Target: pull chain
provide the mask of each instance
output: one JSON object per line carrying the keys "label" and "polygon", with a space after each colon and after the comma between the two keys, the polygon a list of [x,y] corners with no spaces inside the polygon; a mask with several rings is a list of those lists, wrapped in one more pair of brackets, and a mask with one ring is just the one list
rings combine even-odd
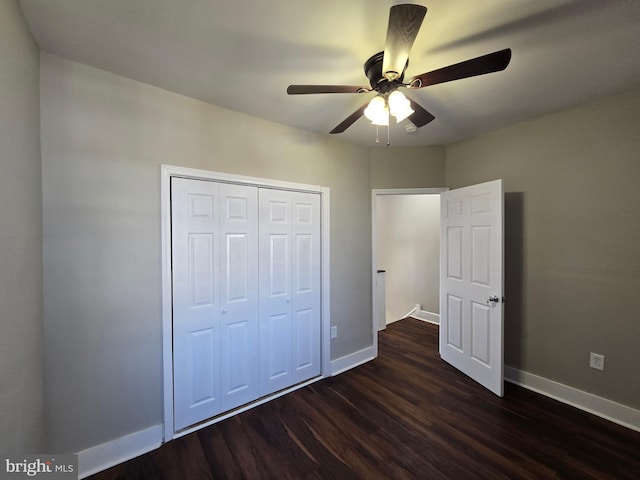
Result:
{"label": "pull chain", "polygon": [[[386,146],[389,147],[390,147],[390,128],[388,124],[387,127],[387,139]],[[380,126],[376,125],[376,143],[380,143],[379,132],[379,127]]]}

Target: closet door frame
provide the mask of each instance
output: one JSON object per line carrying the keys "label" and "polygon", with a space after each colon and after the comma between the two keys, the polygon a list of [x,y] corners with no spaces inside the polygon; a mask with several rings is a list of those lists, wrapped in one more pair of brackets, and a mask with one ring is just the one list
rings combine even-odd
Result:
{"label": "closet door frame", "polygon": [[[168,165],[161,165],[161,261],[162,283],[162,327],[163,357],[163,442],[177,438],[251,408],[272,399],[303,387],[320,379],[330,376],[330,245],[329,218],[330,190],[326,187],[253,177]],[[315,193],[320,195],[321,215],[321,370],[320,376],[269,396],[259,399],[248,405],[188,428],[176,432],[174,425],[173,382],[172,309],[171,234],[171,177],[192,179],[279,189],[297,192]]]}

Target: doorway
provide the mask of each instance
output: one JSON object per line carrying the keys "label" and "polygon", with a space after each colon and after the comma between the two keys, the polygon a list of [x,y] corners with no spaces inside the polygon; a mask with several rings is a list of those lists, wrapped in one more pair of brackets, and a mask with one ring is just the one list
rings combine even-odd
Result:
{"label": "doorway", "polygon": [[[379,190],[372,190],[372,252],[373,256],[372,291],[376,293],[378,264],[378,196],[383,195],[413,195],[423,193],[441,193],[440,218],[442,230],[440,249],[439,281],[440,343],[439,353],[443,359],[497,395],[502,397],[504,380],[503,369],[503,305],[504,301],[503,266],[504,237],[503,233],[504,213],[504,193],[502,179],[448,191],[444,189]],[[373,335],[375,355],[378,347],[378,305],[382,296],[373,294]]]}
{"label": "doorway", "polygon": [[373,329],[377,344],[377,332],[387,324],[410,315],[428,321],[437,323],[439,310],[439,276],[440,194],[449,188],[421,188],[417,189],[376,189],[372,191],[372,231],[373,299]]}

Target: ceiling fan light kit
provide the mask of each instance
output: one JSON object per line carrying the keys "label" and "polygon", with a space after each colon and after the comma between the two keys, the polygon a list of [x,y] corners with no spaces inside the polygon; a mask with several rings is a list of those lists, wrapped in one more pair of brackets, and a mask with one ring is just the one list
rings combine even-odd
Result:
{"label": "ceiling fan light kit", "polygon": [[370,120],[373,125],[384,126],[389,126],[389,108],[386,101],[384,97],[380,95],[376,95],[369,103],[367,107],[364,111],[365,117]]}
{"label": "ceiling fan light kit", "polygon": [[395,116],[397,123],[407,118],[416,129],[433,121],[435,117],[423,107],[400,92],[398,88],[407,88],[413,90],[433,85],[504,70],[509,64],[511,57],[511,49],[505,49],[412,77],[408,83],[403,83],[405,72],[409,62],[409,54],[418,33],[427,10],[425,6],[410,4],[399,4],[391,7],[384,51],[374,54],[364,63],[364,70],[371,87],[338,85],[291,85],[286,89],[289,95],[329,93],[360,93],[377,92],[377,96],[354,112],[329,133],[333,134],[342,133],[364,115],[375,126],[389,126],[389,115]]}
{"label": "ceiling fan light kit", "polygon": [[398,123],[408,117],[415,112],[411,107],[411,103],[403,93],[396,89],[387,95],[379,94],[370,101],[364,112],[365,117],[370,120],[373,125],[389,126],[389,115],[395,117]]}
{"label": "ceiling fan light kit", "polygon": [[411,108],[410,102],[403,93],[398,90],[394,90],[389,94],[388,98],[389,110],[391,114],[395,117],[397,122],[401,121],[408,117],[416,111]]}

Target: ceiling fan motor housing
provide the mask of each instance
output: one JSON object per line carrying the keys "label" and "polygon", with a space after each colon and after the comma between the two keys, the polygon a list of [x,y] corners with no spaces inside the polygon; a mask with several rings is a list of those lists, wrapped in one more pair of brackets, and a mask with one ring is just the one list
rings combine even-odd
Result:
{"label": "ceiling fan motor housing", "polygon": [[380,93],[385,94],[397,88],[402,82],[404,78],[404,72],[408,65],[408,59],[402,73],[397,78],[392,81],[390,81],[383,76],[382,71],[384,52],[379,52],[370,57],[364,64],[364,70],[372,88]]}

